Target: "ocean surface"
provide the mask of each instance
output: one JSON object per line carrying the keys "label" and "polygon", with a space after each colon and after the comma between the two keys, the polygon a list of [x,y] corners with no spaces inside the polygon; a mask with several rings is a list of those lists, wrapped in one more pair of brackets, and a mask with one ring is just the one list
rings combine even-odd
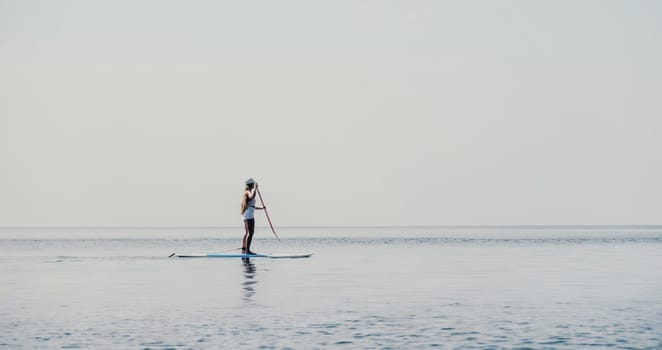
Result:
{"label": "ocean surface", "polygon": [[620,227],[447,227],[277,228],[282,241],[278,243],[267,228],[258,227],[253,247],[259,253],[315,253],[309,259],[168,259],[171,253],[225,252],[240,247],[242,228],[2,228],[0,236],[0,348],[177,349],[424,349],[662,349],[662,226]]}

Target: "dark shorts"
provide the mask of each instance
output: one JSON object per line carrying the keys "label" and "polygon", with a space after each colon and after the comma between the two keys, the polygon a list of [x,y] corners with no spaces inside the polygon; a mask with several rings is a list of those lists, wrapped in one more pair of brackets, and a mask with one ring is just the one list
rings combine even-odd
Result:
{"label": "dark shorts", "polygon": [[246,233],[252,234],[254,233],[255,223],[255,219],[245,219],[244,222]]}

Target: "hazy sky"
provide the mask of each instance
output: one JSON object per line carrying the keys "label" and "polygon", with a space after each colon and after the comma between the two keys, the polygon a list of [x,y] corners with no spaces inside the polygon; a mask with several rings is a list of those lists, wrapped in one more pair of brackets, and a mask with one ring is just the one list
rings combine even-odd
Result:
{"label": "hazy sky", "polygon": [[662,224],[662,1],[46,1],[0,0],[0,226],[99,226],[240,225],[239,202],[245,178],[256,177],[275,225]]}

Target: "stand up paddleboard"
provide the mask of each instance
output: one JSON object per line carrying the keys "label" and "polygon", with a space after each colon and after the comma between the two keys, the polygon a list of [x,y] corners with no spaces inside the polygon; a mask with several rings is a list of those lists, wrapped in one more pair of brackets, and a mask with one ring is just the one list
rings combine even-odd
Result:
{"label": "stand up paddleboard", "polygon": [[307,258],[313,255],[313,253],[295,254],[248,254],[226,253],[216,253],[184,254],[172,253],[168,258],[250,258],[259,258],[282,259],[288,259]]}

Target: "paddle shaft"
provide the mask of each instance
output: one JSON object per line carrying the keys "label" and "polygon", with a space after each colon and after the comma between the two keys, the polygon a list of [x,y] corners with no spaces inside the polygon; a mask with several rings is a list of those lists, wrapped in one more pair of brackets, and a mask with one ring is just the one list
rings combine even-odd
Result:
{"label": "paddle shaft", "polygon": [[266,216],[267,220],[272,231],[276,238],[280,241],[280,239],[276,233],[272,224],[267,210],[260,192],[259,188],[256,188],[257,192],[259,197]]}

